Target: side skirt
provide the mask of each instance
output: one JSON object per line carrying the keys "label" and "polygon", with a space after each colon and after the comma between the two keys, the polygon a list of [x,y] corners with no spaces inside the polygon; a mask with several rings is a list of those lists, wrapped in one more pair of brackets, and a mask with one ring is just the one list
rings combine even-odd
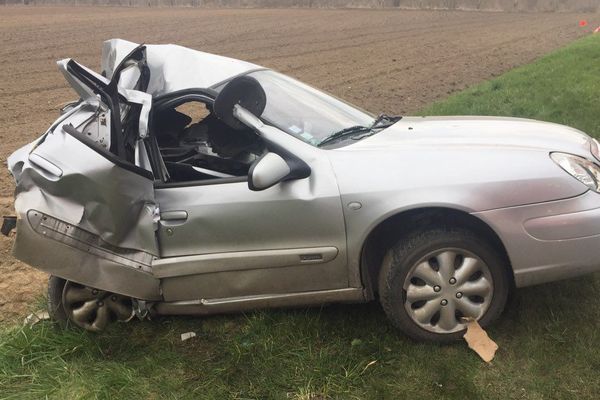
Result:
{"label": "side skirt", "polygon": [[316,305],[347,302],[348,303],[357,303],[366,301],[363,288],[346,288],[341,289],[284,294],[274,294],[212,299],[203,299],[187,301],[165,302],[155,303],[154,309],[157,314],[164,315],[205,315],[225,313],[233,313],[256,309],[286,307],[292,307]]}

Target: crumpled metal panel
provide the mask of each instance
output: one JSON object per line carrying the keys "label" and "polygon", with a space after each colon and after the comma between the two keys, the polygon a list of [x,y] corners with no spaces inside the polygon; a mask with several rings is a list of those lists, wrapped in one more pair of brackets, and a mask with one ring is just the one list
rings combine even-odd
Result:
{"label": "crumpled metal panel", "polygon": [[156,255],[158,254],[154,230],[157,212],[154,200],[152,180],[116,165],[77,139],[63,131],[60,126],[53,131],[14,153],[8,159],[9,167],[16,180],[15,207],[19,218],[24,219],[27,212],[33,209],[70,223],[99,237],[106,242],[117,247],[140,250]]}
{"label": "crumpled metal panel", "polygon": [[[138,129],[139,138],[146,138],[148,134],[148,128],[149,116],[152,105],[152,96],[146,93],[135,90],[129,89],[127,85],[134,86],[129,82],[119,82],[118,89],[119,94],[128,102],[142,105],[139,118]],[[73,60],[69,58],[57,61],[57,66],[67,81],[74,90],[86,104],[97,107],[101,104],[95,93],[71,74],[67,71],[67,64]],[[76,63],[78,65],[100,81],[108,85],[110,80],[83,65]]]}
{"label": "crumpled metal panel", "polygon": [[[79,246],[73,246],[69,241],[74,241],[65,235],[60,236],[58,230],[51,231],[52,225],[41,227],[35,220],[40,214],[33,211],[17,220],[17,237],[14,245],[13,252],[16,257],[30,265],[56,276],[96,288],[144,300],[161,300],[159,281],[146,268],[129,266],[123,263],[121,258],[106,251],[102,252],[96,247],[91,251],[86,249],[84,245],[87,241],[81,241]],[[133,252],[127,252],[125,256],[131,258]],[[48,216],[48,222],[52,219]]]}
{"label": "crumpled metal panel", "polygon": [[[178,90],[190,88],[208,88],[220,82],[242,73],[262,67],[251,63],[190,49],[178,45],[169,44],[165,45],[146,45],[146,52],[147,64],[150,70],[150,82],[146,92],[154,96],[168,93]],[[101,67],[107,78],[111,78],[115,69],[123,58],[127,56],[138,44],[120,39],[112,39],[104,42],[102,53]]]}

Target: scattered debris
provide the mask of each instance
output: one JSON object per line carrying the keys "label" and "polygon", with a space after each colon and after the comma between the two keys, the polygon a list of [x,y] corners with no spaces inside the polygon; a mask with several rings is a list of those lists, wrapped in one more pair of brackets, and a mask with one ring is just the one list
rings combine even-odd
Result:
{"label": "scattered debris", "polygon": [[600,33],[600,26],[594,30],[594,33]]}
{"label": "scattered debris", "polygon": [[362,374],[364,374],[367,369],[372,366],[376,364],[377,362],[377,360],[372,360],[374,361],[369,362],[363,369],[361,373]]}
{"label": "scattered debris", "polygon": [[185,341],[194,337],[196,337],[196,333],[194,332],[188,332],[181,334],[181,341]]}
{"label": "scattered debris", "polygon": [[23,326],[32,326],[43,320],[49,320],[50,318],[48,311],[44,310],[41,310],[34,313],[28,315],[24,320]]}
{"label": "scattered debris", "polygon": [[469,318],[468,320],[467,331],[463,336],[469,347],[473,350],[486,362],[491,362],[498,348],[498,346],[488,335],[485,330],[483,330],[476,320]]}

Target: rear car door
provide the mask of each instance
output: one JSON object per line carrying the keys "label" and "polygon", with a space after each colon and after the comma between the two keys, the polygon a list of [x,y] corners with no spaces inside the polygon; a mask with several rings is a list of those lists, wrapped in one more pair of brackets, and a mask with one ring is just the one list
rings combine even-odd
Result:
{"label": "rear car door", "polygon": [[151,104],[151,97],[143,91],[147,80],[144,49],[141,45],[125,58],[110,80],[101,76],[69,59],[59,62],[59,67],[80,97],[79,101],[69,106],[67,110],[42,137],[13,153],[8,159],[9,167],[16,181],[15,207],[17,214],[17,234],[13,251],[16,258],[54,275],[90,286],[148,300],[160,298],[158,282],[151,273],[152,259],[158,255],[155,232],[158,211],[154,200],[153,175],[146,162],[144,139],[147,129],[147,118]]}

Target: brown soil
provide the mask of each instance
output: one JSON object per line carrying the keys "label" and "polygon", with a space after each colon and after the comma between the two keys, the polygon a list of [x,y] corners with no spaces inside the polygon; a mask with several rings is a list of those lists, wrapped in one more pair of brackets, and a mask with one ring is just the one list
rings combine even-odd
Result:
{"label": "brown soil", "polygon": [[[413,112],[426,104],[527,62],[584,34],[576,23],[582,18],[600,21],[599,15],[553,14],[525,14],[375,10],[270,10],[160,9],[37,7],[0,7],[0,110],[0,156],[4,161],[11,152],[35,138],[57,117],[59,105],[75,97],[53,63],[58,59],[72,57],[97,71],[102,41],[114,37],[149,43],[173,43],[246,60],[276,69],[331,92],[371,111],[403,114]],[[0,237],[0,321],[20,317],[35,297],[42,293],[46,275],[14,260],[10,255],[11,239]],[[11,214],[12,179],[3,167],[0,173],[0,206],[4,214]]]}

